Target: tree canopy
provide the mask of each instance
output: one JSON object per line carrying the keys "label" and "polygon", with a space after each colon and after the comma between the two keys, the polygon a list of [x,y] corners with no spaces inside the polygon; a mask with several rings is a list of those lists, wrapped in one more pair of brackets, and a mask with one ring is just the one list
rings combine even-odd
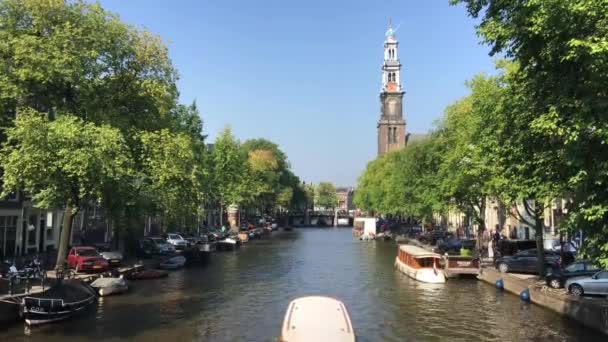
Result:
{"label": "tree canopy", "polygon": [[43,208],[65,208],[64,219],[64,228],[61,234],[61,242],[66,247],[59,250],[58,267],[63,267],[63,261],[67,255],[67,247],[71,233],[71,219],[87,201],[100,202],[104,200],[106,186],[118,185],[132,174],[132,165],[127,146],[123,137],[119,130],[107,125],[98,126],[75,117],[64,115],[51,122],[46,116],[31,109],[25,109],[19,112],[13,127],[7,129],[7,139],[0,154],[0,162],[4,169],[2,197],[19,188],[31,195],[36,206]]}
{"label": "tree canopy", "polygon": [[335,187],[332,183],[328,182],[320,182],[314,189],[314,198],[315,206],[327,209],[335,209],[338,203],[338,200]]}

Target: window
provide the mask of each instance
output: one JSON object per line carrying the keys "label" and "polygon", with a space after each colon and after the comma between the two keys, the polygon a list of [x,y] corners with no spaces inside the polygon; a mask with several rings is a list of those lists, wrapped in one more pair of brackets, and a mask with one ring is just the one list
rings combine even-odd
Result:
{"label": "window", "polygon": [[586,267],[587,270],[590,271],[599,271],[602,269],[599,266],[590,264],[587,264]]}
{"label": "window", "polygon": [[608,272],[604,271],[605,272],[600,272],[596,275],[597,277],[595,278],[600,279],[608,279]]}
{"label": "window", "polygon": [[27,240],[28,246],[34,246],[36,243],[36,227],[37,215],[33,214],[29,216],[29,218],[27,228]]}
{"label": "window", "polygon": [[0,255],[6,256],[11,255],[15,252],[16,242],[16,237],[18,216],[0,216]]}
{"label": "window", "polygon": [[583,263],[573,263],[565,268],[566,271],[571,272],[577,272],[584,271],[585,269],[585,264]]}
{"label": "window", "polygon": [[96,250],[92,249],[82,249],[77,251],[77,256],[97,256],[98,254]]}

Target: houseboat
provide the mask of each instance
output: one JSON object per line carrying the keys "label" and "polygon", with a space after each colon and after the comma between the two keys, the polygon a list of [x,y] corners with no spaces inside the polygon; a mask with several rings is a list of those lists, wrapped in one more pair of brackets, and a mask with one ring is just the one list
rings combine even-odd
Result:
{"label": "houseboat", "polygon": [[444,271],[440,267],[442,256],[436,253],[431,252],[416,246],[408,245],[400,245],[398,248],[398,254],[395,261],[395,265],[401,272],[418,281],[429,283],[445,283],[446,279]]}
{"label": "houseboat", "polygon": [[346,342],[353,342],[356,340],[351,321],[345,306],[341,301],[332,298],[320,296],[309,296],[295,299],[289,305],[285,315],[282,327],[280,342],[317,341]]}

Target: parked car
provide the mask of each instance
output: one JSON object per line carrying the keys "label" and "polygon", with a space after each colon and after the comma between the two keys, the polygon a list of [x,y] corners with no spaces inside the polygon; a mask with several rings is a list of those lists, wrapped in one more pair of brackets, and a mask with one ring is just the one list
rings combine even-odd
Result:
{"label": "parked car", "polygon": [[164,239],[160,237],[148,237],[150,238],[146,238],[153,243],[158,249],[161,255],[162,254],[171,254],[175,252],[176,250],[174,246],[169,243]]}
{"label": "parked car", "polygon": [[546,284],[553,288],[560,288],[564,286],[565,282],[569,279],[577,277],[593,275],[602,269],[589,261],[578,261],[571,264],[564,268],[551,271],[546,277]]}
{"label": "parked car", "polygon": [[419,241],[426,244],[435,245],[443,243],[448,237],[448,233],[444,230],[440,229],[437,229],[430,232],[423,234],[421,234],[418,238]]}
{"label": "parked car", "polygon": [[476,240],[468,240],[452,238],[440,244],[435,250],[435,252],[442,254],[446,253],[451,254],[460,254],[461,247],[462,248],[468,249],[472,251],[475,250]]}
{"label": "parked car", "polygon": [[116,251],[105,251],[99,253],[104,259],[108,261],[110,267],[117,266],[118,266],[122,263],[123,257],[123,256],[120,252]]}
{"label": "parked car", "polygon": [[175,233],[181,236],[187,243],[187,246],[193,246],[197,245],[202,244],[202,242],[201,237],[191,233]]}
{"label": "parked car", "polygon": [[147,238],[142,238],[144,239],[139,239],[137,244],[136,251],[138,257],[144,257],[142,258],[151,257],[162,253],[158,245],[151,239]]}
{"label": "parked car", "polygon": [[73,247],[68,254],[67,261],[68,267],[72,268],[78,271],[91,272],[103,272],[107,271],[108,267],[108,262],[100,255],[95,247],[89,246],[79,246],[77,247]]}
{"label": "parked car", "polygon": [[544,240],[544,248],[545,250],[549,250],[560,253],[563,247],[564,252],[570,252],[574,253],[578,250],[576,246],[573,242],[569,241],[564,241],[561,244],[559,239],[546,239],[548,240]]}
{"label": "parked car", "polygon": [[523,250],[536,249],[537,245],[535,240],[514,240],[502,239],[498,241],[497,250],[501,256],[511,256]]}
{"label": "parked car", "polygon": [[173,245],[176,250],[181,250],[185,248],[189,245],[188,241],[184,239],[181,235],[174,233],[170,233],[166,235],[166,240],[169,244]]}
{"label": "parked car", "polygon": [[590,295],[608,295],[608,271],[604,270],[596,273],[589,277],[584,277],[574,278],[567,280],[564,286],[568,291],[570,293],[577,296]]}
{"label": "parked car", "polygon": [[[499,257],[496,261],[496,268],[503,273],[512,272],[533,273],[537,272],[537,249],[527,249],[519,252],[512,256]],[[559,269],[561,263],[561,259],[559,255],[549,251],[545,251],[545,266],[547,270],[555,270]]]}

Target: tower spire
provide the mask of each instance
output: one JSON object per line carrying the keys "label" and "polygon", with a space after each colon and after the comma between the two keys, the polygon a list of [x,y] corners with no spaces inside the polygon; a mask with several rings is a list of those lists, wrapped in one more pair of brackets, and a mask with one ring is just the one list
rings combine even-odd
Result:
{"label": "tower spire", "polygon": [[381,108],[380,119],[378,123],[378,154],[381,155],[390,151],[405,147],[405,128],[406,124],[403,118],[403,93],[401,82],[401,66],[398,54],[398,41],[395,36],[395,30],[392,24],[392,18],[389,18],[384,44],[384,59],[382,67],[382,84],[380,96]]}

